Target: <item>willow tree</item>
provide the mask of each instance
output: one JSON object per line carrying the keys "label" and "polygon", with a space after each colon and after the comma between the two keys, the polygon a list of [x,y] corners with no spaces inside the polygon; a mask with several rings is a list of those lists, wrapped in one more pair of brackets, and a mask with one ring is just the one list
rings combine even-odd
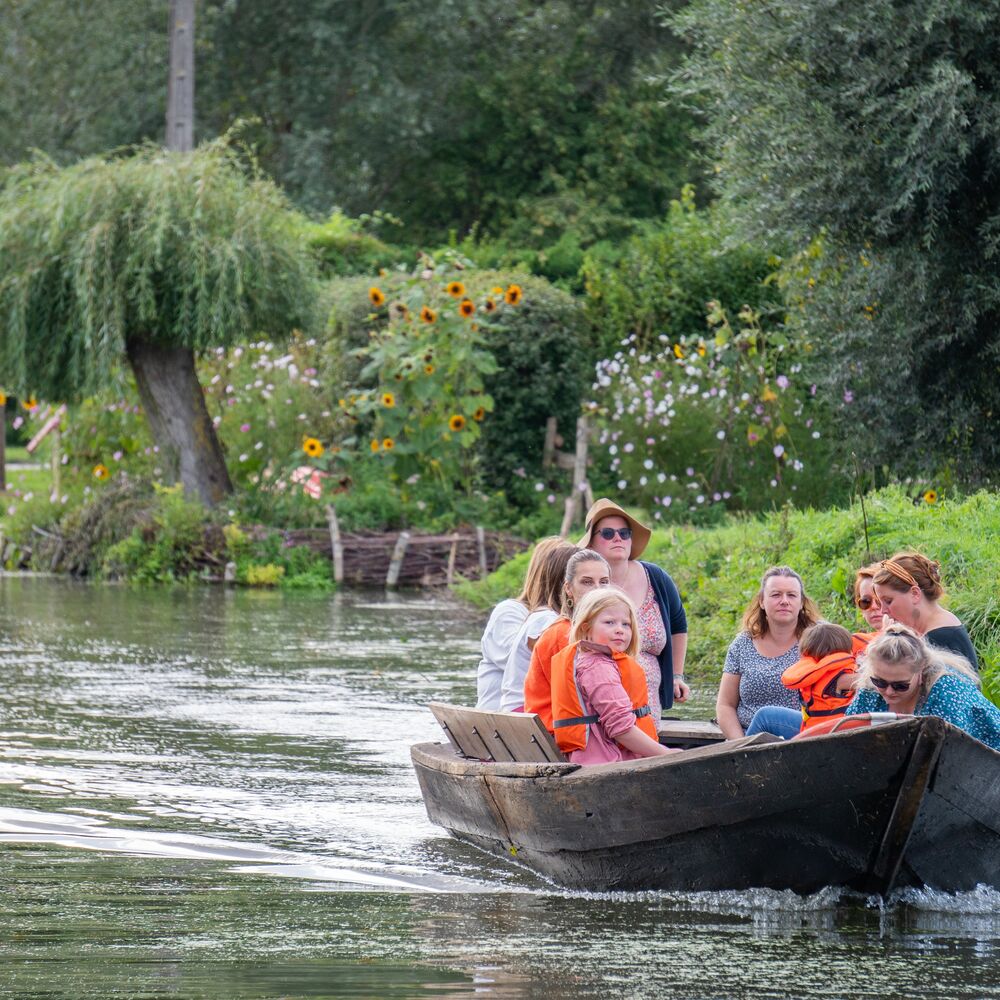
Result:
{"label": "willow tree", "polygon": [[150,145],[126,156],[86,159],[64,169],[41,159],[9,170],[0,184],[0,367],[7,389],[67,401],[99,391],[127,357],[168,480],[182,482],[187,493],[212,506],[233,489],[195,370],[195,354],[263,332],[277,339],[311,323],[315,299],[314,267],[298,235],[298,219],[275,184],[249,171],[226,142],[216,141],[189,153],[169,153]]}

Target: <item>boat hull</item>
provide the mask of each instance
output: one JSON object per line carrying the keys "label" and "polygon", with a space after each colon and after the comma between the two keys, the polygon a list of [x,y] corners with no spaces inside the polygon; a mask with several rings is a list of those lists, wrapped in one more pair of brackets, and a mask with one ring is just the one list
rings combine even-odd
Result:
{"label": "boat hull", "polygon": [[502,857],[511,858],[566,887],[591,890],[714,890],[765,887],[808,893],[830,884],[883,893],[898,885],[926,885],[952,890],[981,884],[1000,885],[1000,755],[940,720],[925,718],[807,740],[751,745],[747,741],[630,763],[579,768],[569,764],[497,764],[461,759],[447,745],[421,744],[411,752],[430,819],[460,838]]}

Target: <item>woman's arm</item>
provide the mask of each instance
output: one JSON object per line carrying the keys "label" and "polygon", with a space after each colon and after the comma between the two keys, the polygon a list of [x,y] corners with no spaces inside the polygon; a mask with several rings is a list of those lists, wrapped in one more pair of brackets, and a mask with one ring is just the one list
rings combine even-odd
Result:
{"label": "woman's arm", "polygon": [[740,685],[740,675],[731,673],[723,673],[720,683],[716,706],[716,712],[718,723],[726,739],[739,739],[745,734],[738,718],[737,710],[740,699],[739,689]]}
{"label": "woman's arm", "polygon": [[690,688],[684,679],[684,669],[688,637],[687,632],[671,635],[673,674],[674,701],[684,703],[690,696]]}

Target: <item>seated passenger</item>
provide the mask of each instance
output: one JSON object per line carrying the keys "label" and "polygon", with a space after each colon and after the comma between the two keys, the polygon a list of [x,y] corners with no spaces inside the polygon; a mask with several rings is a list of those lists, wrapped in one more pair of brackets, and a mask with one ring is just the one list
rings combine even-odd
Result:
{"label": "seated passenger", "polygon": [[552,662],[552,713],[556,742],[573,763],[598,764],[663,755],[674,752],[658,743],[655,723],[650,710],[646,675],[634,658],[638,643],[638,629],[634,605],[624,592],[614,587],[594,589],[584,596],[577,608],[570,635],[571,645],[556,654]]}
{"label": "seated passenger", "polygon": [[883,609],[874,590],[873,577],[882,568],[878,562],[857,570],[853,588],[854,603],[872,631],[868,632],[860,631],[853,633],[853,651],[856,657],[864,651],[868,644],[877,634],[883,624]]}
{"label": "seated passenger", "polygon": [[581,549],[571,556],[566,567],[561,616],[540,635],[532,651],[530,664],[524,683],[524,711],[538,714],[545,727],[552,731],[551,663],[553,656],[568,645],[573,609],[588,591],[610,585],[610,569],[606,560],[592,549]]}
{"label": "seated passenger", "polygon": [[906,626],[891,623],[870,644],[858,671],[857,692],[846,711],[846,715],[885,711],[918,716],[936,716],[954,725],[993,749],[1000,750],[1000,710],[980,693],[978,675],[966,659],[932,645]]}

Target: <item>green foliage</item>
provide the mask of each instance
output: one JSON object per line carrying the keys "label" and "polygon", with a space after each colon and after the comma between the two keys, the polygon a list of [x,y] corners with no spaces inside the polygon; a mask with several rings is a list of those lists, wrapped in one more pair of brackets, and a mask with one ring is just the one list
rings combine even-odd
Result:
{"label": "green foliage", "polygon": [[665,220],[655,225],[647,224],[644,232],[631,238],[617,257],[609,260],[605,249],[587,255],[583,268],[588,313],[600,334],[602,349],[610,354],[626,336],[634,335],[639,350],[654,348],[661,334],[672,342],[704,335],[707,303],[714,301],[733,314],[745,306],[767,314],[780,304],[780,297],[766,281],[774,269],[765,250],[754,245],[735,242],[732,222],[718,209],[697,210],[692,186],[685,186],[679,200],[672,201]]}
{"label": "green foliage", "polygon": [[[849,594],[856,569],[876,558],[884,558],[901,549],[916,549],[940,561],[948,592],[947,605],[966,624],[977,648],[986,694],[1000,701],[1000,603],[996,591],[996,567],[1000,561],[1000,495],[982,492],[965,498],[944,499],[932,504],[908,496],[899,488],[888,488],[866,497],[871,554],[866,549],[861,509],[857,502],[845,509],[795,511],[791,507],[762,518],[732,518],[714,528],[673,527],[656,531],[643,558],[665,567],[678,585],[687,611],[689,630],[688,672],[701,686],[717,685],[728,645],[739,629],[739,621],[766,568],[775,564],[789,564],[803,575],[808,593],[818,602],[825,617],[855,629],[863,624],[854,610]],[[521,553],[482,582],[462,584],[458,592],[484,609],[519,591],[529,556]]]}
{"label": "green foliage", "polygon": [[262,532],[244,533],[234,525],[229,525],[224,529],[229,557],[237,563],[237,582],[248,586],[265,587],[279,586],[285,589],[307,589],[330,590],[334,587],[331,562],[327,555],[316,553],[306,546],[291,544],[280,531],[267,529]]}
{"label": "green foliage", "polygon": [[[803,278],[791,292],[796,304],[791,315],[824,351],[816,355],[819,380],[834,401],[851,392],[858,406],[840,408],[843,428],[857,427],[857,408],[879,432],[865,440],[865,455],[898,471],[948,465],[960,480],[991,479],[1000,460],[998,355],[1000,193],[992,181],[1000,167],[1000,82],[994,26],[1000,10],[998,0],[918,0],[831,4],[820,0],[800,0],[780,6],[711,0],[694,0],[675,17],[673,25],[693,47],[675,88],[700,106],[707,121],[704,137],[715,161],[721,195],[741,216],[745,232],[775,234],[803,254],[792,258],[792,271]],[[808,251],[823,243],[809,268]]]}
{"label": "green foliage", "polygon": [[303,223],[303,234],[307,244],[319,261],[322,277],[328,277],[371,274],[413,255],[402,248],[388,244],[363,227],[366,222],[378,223],[388,218],[382,212],[360,219],[352,219],[339,210],[334,210],[324,223]]}
{"label": "green foliage", "polygon": [[91,394],[111,378],[130,336],[199,349],[233,343],[260,328],[280,337],[312,322],[314,268],[302,241],[297,219],[275,185],[247,171],[234,150],[220,140],[188,154],[168,153],[151,145],[124,157],[87,159],[63,170],[42,159],[10,169],[0,189],[0,311],[6,330],[0,345],[0,366],[13,389],[59,400]]}

